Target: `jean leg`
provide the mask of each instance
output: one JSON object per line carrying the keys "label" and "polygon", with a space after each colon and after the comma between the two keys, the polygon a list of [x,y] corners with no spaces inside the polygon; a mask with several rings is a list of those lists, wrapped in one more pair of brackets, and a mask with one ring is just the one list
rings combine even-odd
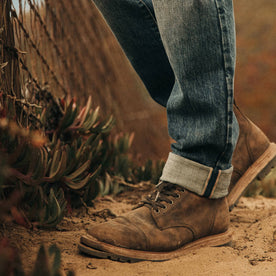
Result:
{"label": "jean leg", "polygon": [[132,65],[142,80],[153,99],[161,105],[166,107],[168,99],[175,81],[174,74],[172,70],[166,54],[164,48],[157,25],[152,3],[152,0],[93,0],[99,10],[102,14],[119,42]]}
{"label": "jean leg", "polygon": [[235,64],[235,33],[232,0],[152,0],[159,29],[166,52],[175,75],[176,81],[167,105],[169,131],[170,135],[176,142],[172,146],[172,151],[164,169],[162,179],[179,184],[203,196],[216,198],[226,195],[232,171],[231,159],[238,136],[238,124],[233,112],[233,83]]}

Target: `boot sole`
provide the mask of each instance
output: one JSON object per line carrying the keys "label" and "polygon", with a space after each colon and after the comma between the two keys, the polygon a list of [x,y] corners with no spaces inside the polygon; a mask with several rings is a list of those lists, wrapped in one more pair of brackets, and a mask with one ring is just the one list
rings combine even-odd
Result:
{"label": "boot sole", "polygon": [[276,165],[276,144],[274,143],[270,143],[270,145],[266,151],[251,165],[243,175],[237,182],[227,197],[230,212],[236,206],[240,198],[245,192],[248,186],[257,179],[258,180],[262,180]]}
{"label": "boot sole", "polygon": [[168,252],[155,252],[136,250],[123,248],[112,245],[99,241],[95,238],[89,235],[81,237],[81,242],[78,247],[81,252],[91,256],[100,258],[109,259],[122,262],[154,261],[164,261],[179,257],[184,255],[196,249],[209,246],[220,246],[225,245],[230,243],[232,238],[232,231],[229,230],[223,233],[202,238],[185,245],[182,247],[176,250]]}

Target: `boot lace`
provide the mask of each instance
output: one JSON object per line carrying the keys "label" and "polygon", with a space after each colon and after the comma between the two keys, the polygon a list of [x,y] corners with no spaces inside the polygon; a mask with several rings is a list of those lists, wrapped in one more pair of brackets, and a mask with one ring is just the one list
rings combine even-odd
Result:
{"label": "boot lace", "polygon": [[143,200],[141,202],[138,207],[145,206],[151,208],[155,211],[158,212],[160,211],[160,208],[165,209],[166,207],[163,203],[165,202],[171,204],[173,204],[173,198],[177,198],[181,196],[176,192],[178,191],[184,191],[184,188],[180,186],[166,182],[161,181],[156,187],[154,191]]}

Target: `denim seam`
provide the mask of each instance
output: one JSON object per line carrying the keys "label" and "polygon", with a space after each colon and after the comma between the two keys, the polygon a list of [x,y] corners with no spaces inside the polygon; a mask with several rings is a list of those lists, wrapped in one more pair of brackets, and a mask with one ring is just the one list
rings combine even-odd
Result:
{"label": "denim seam", "polygon": [[230,111],[232,110],[233,100],[233,85],[230,85],[229,81],[230,77],[232,82],[234,76],[229,76],[230,74],[230,70],[228,66],[228,57],[230,50],[229,51],[230,45],[229,46],[228,36],[224,34],[227,33],[227,25],[225,21],[225,14],[224,16],[225,11],[223,7],[224,6],[220,6],[220,2],[224,2],[224,0],[215,0],[216,5],[217,7],[221,33],[221,40],[222,50],[224,65],[225,74],[225,78],[227,89],[227,117],[226,121],[227,125],[226,142],[226,145],[224,150],[220,156],[217,162],[216,167],[219,165],[220,160],[228,149],[228,145],[230,141],[231,135],[230,131],[230,127],[232,127],[231,121],[233,121],[233,117],[232,112],[230,116]]}
{"label": "denim seam", "polygon": [[205,183],[202,193],[199,195],[204,195],[204,194],[206,190],[211,177],[213,172],[213,168],[211,168],[208,176]]}
{"label": "denim seam", "polygon": [[157,22],[155,17],[150,10],[150,9],[143,0],[139,0],[139,4],[140,2],[145,8],[146,6],[146,8],[148,12],[152,18],[156,25],[157,27]]}
{"label": "denim seam", "polygon": [[217,178],[213,188],[210,195],[210,198],[212,198],[212,195],[213,197],[215,191],[220,178],[222,172],[223,171],[219,170]]}
{"label": "denim seam", "polygon": [[142,0],[138,0],[138,5],[146,10],[145,14],[145,18],[148,19],[150,19],[151,23],[151,29],[157,36],[159,40],[158,42],[159,42],[163,43],[161,37],[160,38],[160,33],[158,27],[157,21],[154,15],[151,11],[147,4]]}
{"label": "denim seam", "polygon": [[[231,69],[229,65],[228,67],[228,62],[230,50],[230,45],[228,37],[229,36],[224,34],[227,33],[227,25],[225,21],[225,10],[221,2],[225,2],[222,0],[215,0],[216,5],[218,14],[218,17],[221,35],[221,43],[223,60],[225,73],[225,79],[227,92],[226,123],[227,126],[226,131],[226,138],[224,151],[220,155],[216,163],[215,168],[218,168],[222,159],[227,151],[229,150],[230,140],[232,136],[232,131],[233,125],[232,127],[233,119],[232,109],[233,101],[233,84],[229,83],[233,81],[233,76],[231,76]],[[215,182],[209,183],[207,188],[210,192],[204,193],[204,196],[210,197],[214,195],[217,185],[220,174],[220,172],[216,178]]]}

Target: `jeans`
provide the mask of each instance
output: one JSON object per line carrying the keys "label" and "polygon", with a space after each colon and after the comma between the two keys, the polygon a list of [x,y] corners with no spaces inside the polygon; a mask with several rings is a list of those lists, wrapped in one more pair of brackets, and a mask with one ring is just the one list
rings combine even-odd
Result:
{"label": "jeans", "polygon": [[93,0],[118,40],[128,58],[154,100],[166,108],[167,112],[169,134],[176,141],[171,146],[172,150],[165,165],[161,180],[180,185],[202,196],[212,198],[219,198],[227,195],[232,172],[231,158],[237,141],[239,131],[237,121],[233,111],[233,83],[235,67],[235,30],[232,0]]}

